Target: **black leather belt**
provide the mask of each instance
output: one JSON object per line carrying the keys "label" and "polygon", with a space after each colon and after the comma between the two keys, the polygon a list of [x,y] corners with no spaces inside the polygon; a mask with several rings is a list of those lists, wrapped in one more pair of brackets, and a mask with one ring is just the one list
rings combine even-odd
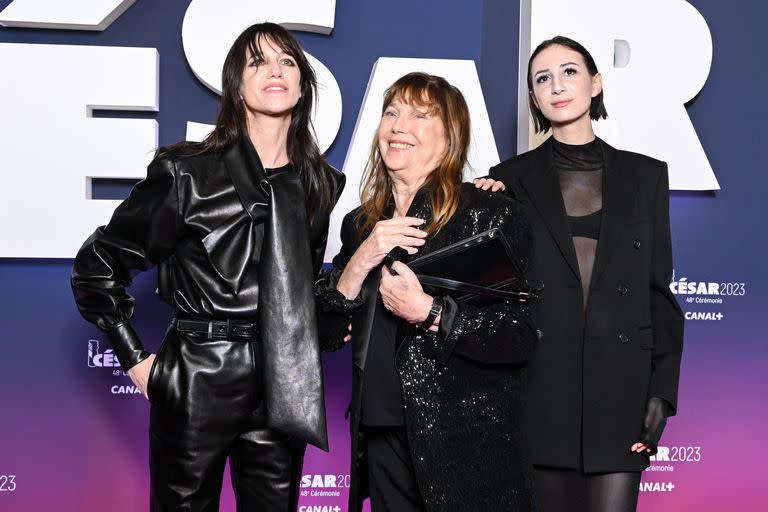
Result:
{"label": "black leather belt", "polygon": [[253,339],[258,337],[259,331],[258,324],[241,320],[223,320],[211,321],[175,318],[173,321],[177,331],[181,332],[201,334],[205,334],[209,340],[216,339],[229,339],[234,338]]}

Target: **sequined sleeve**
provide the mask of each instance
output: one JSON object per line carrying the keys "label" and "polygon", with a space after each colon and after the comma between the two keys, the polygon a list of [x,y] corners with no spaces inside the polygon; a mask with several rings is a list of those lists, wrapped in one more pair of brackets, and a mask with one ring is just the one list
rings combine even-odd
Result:
{"label": "sequined sleeve", "polygon": [[511,302],[503,302],[489,306],[479,307],[457,302],[450,297],[445,297],[445,305],[441,318],[438,334],[433,338],[436,345],[436,359],[444,365],[454,353],[479,362],[489,364],[524,364],[528,359],[536,343],[536,334],[530,323],[530,314],[527,306]]}
{"label": "sequined sleeve", "polygon": [[[459,302],[445,296],[445,306],[441,316],[438,334],[435,338],[437,360],[445,364],[453,353],[479,362],[491,364],[523,364],[528,360],[537,340],[536,332],[532,325],[528,306],[517,302],[504,302],[482,307]],[[475,200],[483,206],[470,209],[469,219],[478,219],[470,222],[475,233],[493,227],[502,229],[507,240],[514,249],[519,267],[525,269],[531,256],[532,242],[532,230],[522,205],[513,199],[495,194],[484,193]],[[488,225],[481,224],[480,219],[490,219]],[[482,193],[469,190],[474,194]]]}

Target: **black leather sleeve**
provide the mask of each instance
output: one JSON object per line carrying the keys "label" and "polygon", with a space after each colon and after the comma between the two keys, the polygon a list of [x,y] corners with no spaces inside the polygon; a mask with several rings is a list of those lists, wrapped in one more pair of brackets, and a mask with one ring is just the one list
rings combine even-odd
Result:
{"label": "black leather sleeve", "polygon": [[142,344],[131,323],[134,310],[134,300],[125,290],[131,283],[134,275],[162,261],[170,255],[179,236],[179,213],[175,163],[168,157],[156,157],[149,166],[146,178],[135,186],[128,198],[117,207],[109,223],[99,228],[86,240],[74,260],[71,283],[78,309],[84,318],[98,326],[108,337],[123,368],[128,370],[150,355],[143,348]]}
{"label": "black leather sleeve", "polygon": [[665,164],[656,186],[655,194],[656,206],[654,214],[653,239],[653,249],[651,267],[650,298],[651,302],[651,318],[653,330],[654,344],[652,355],[652,371],[649,386],[648,395],[662,398],[671,406],[670,415],[674,415],[676,411],[680,368],[683,345],[683,333],[684,323],[682,311],[669,287],[672,275],[672,254],[669,212],[669,189],[667,169]]}

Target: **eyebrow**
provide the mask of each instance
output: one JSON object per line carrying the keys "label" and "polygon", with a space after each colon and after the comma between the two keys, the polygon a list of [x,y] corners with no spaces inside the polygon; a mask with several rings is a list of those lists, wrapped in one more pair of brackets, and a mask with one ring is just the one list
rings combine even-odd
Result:
{"label": "eyebrow", "polygon": [[[562,64],[559,66],[560,68],[568,66],[579,66],[579,64],[574,62],[569,62]],[[550,71],[547,69],[543,69],[545,70],[540,70],[534,73],[534,76],[538,75],[545,72]]]}

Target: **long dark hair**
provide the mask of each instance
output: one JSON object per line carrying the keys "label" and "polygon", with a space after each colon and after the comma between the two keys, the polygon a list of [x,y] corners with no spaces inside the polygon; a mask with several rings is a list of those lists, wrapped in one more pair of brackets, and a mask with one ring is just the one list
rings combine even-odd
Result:
{"label": "long dark hair", "polygon": [[311,118],[312,107],[317,95],[316,75],[299,43],[288,30],[279,25],[267,22],[252,25],[244,30],[234,42],[225,59],[222,71],[222,85],[221,104],[214,130],[201,142],[182,142],[168,148],[187,155],[223,151],[240,142],[241,137],[247,136],[246,110],[240,98],[240,89],[244,67],[251,57],[263,58],[258,44],[267,38],[296,61],[301,76],[300,83],[301,96],[292,110],[292,116],[287,138],[287,148],[288,156],[295,170],[300,173],[304,187],[308,215],[312,225],[316,220],[316,213],[330,210],[335,197],[334,182],[330,175],[331,169],[320,152],[315,138]]}
{"label": "long dark hair", "polygon": [[[424,185],[429,185],[429,199],[433,214],[430,223],[424,228],[430,233],[437,233],[457,211],[460,198],[463,170],[466,164],[471,132],[469,110],[461,91],[441,77],[420,72],[412,72],[400,78],[385,91],[382,114],[394,99],[428,109],[430,113],[439,117],[443,123],[448,149],[438,165],[429,175]],[[359,232],[361,236],[373,229],[375,223],[386,218],[386,210],[393,197],[392,182],[381,155],[378,144],[378,138],[375,134],[361,187],[361,206],[358,214]]]}
{"label": "long dark hair", "polygon": [[[533,119],[534,127],[536,133],[545,132],[550,129],[551,123],[536,105],[531,96],[533,89],[532,71],[531,66],[534,59],[540,52],[549,47],[556,45],[566,47],[579,53],[584,59],[588,71],[593,78],[598,72],[598,68],[594,59],[585,47],[576,41],[564,36],[556,36],[551,39],[546,40],[539,44],[530,57],[528,63],[527,83],[529,94],[529,107],[531,115]],[[590,118],[593,120],[606,119],[608,114],[604,104],[604,97],[602,89],[599,94],[592,98],[590,106]]]}

